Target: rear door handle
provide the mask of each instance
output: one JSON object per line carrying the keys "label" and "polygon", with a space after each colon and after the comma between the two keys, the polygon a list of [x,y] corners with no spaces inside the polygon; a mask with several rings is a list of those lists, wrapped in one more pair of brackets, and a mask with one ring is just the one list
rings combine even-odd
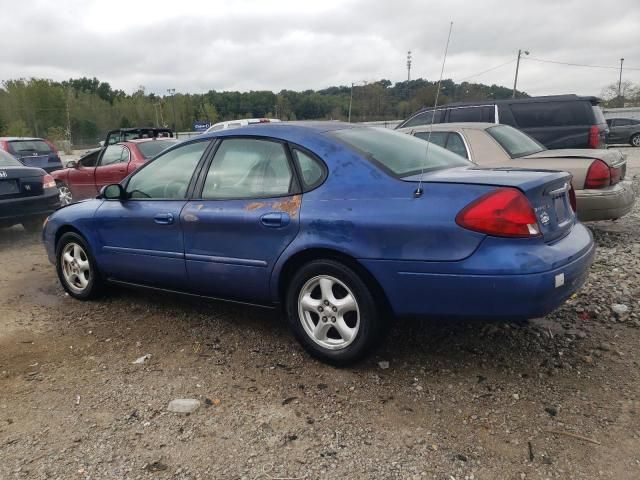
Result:
{"label": "rear door handle", "polygon": [[172,213],[159,213],[154,216],[154,222],[161,225],[168,225],[173,223],[174,217]]}
{"label": "rear door handle", "polygon": [[272,213],[268,213],[261,216],[260,220],[263,225],[270,228],[278,228],[283,227],[289,224],[290,218],[288,214],[281,212],[274,212]]}

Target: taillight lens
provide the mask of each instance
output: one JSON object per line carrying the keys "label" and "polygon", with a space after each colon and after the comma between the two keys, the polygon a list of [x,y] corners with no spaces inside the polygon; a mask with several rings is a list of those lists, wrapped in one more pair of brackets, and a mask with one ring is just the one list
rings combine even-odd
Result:
{"label": "taillight lens", "polygon": [[505,187],[491,192],[478,199],[463,209],[456,217],[456,223],[464,228],[493,236],[510,237],[534,237],[540,235],[540,230],[535,213],[529,202],[522,192],[514,188]]}
{"label": "taillight lens", "polygon": [[588,170],[585,182],[585,189],[598,189],[605,188],[611,185],[611,172],[609,167],[604,161],[597,159],[593,161]]}
{"label": "taillight lens", "polygon": [[589,134],[588,143],[589,148],[593,148],[595,149],[600,148],[600,130],[598,126],[593,124],[590,128]]}
{"label": "taillight lens", "polygon": [[43,187],[44,189],[49,188],[55,188],[56,186],[55,180],[50,174],[46,174],[43,178]]}
{"label": "taillight lens", "polygon": [[610,168],[610,173],[611,179],[610,181],[611,185],[615,185],[615,184],[619,183],[622,177],[622,168],[620,167],[618,168]]}

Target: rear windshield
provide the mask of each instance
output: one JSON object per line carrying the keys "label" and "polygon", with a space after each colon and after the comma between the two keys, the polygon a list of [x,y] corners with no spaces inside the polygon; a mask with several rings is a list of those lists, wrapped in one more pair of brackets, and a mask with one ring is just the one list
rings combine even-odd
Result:
{"label": "rear windshield", "polygon": [[518,158],[545,150],[545,148],[532,138],[517,129],[504,125],[487,128],[487,132],[501,145],[511,158]]}
{"label": "rear windshield", "polygon": [[137,144],[138,149],[143,156],[148,159],[154,157],[162,151],[169,147],[173,145],[178,142],[175,140],[152,140],[154,141],[142,142]]}
{"label": "rear windshield", "polygon": [[13,140],[8,142],[9,144],[9,148],[12,153],[21,154],[37,153],[38,154],[48,154],[53,153],[51,147],[47,143],[42,140]]}
{"label": "rear windshield", "polygon": [[22,166],[24,165],[9,154],[1,150],[0,151],[0,167],[5,167]]}
{"label": "rear windshield", "polygon": [[350,128],[331,132],[332,135],[364,155],[365,157],[381,166],[395,177],[404,177],[427,171],[470,165],[468,161],[462,157],[434,144],[429,144],[422,140],[409,135],[382,128]]}

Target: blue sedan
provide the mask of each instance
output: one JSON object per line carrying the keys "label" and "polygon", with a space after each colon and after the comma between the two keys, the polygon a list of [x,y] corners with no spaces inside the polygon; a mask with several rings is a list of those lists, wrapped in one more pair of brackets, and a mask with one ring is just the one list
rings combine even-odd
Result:
{"label": "blue sedan", "polygon": [[523,319],[546,315],[577,291],[585,280],[596,249],[589,231],[575,219],[569,175],[565,172],[479,168],[445,149],[397,132],[332,122],[274,123],[205,134],[167,150],[120,183],[106,186],[98,198],[64,207],[49,217],[43,235],[49,258],[55,264],[62,286],[72,297],[83,300],[97,296],[106,282],[151,288],[284,309],[294,335],[313,356],[340,366],[362,358],[383,336],[393,317],[415,316],[502,319]]}

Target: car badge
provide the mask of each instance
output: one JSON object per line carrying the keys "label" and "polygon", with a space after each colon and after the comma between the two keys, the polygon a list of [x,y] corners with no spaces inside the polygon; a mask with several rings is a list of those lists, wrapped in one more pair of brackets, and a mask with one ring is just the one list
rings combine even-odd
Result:
{"label": "car badge", "polygon": [[0,171],[0,178],[6,178],[8,176],[6,171]]}
{"label": "car badge", "polygon": [[31,186],[27,184],[24,187],[26,191],[31,191]]}
{"label": "car badge", "polygon": [[539,215],[541,223],[546,226],[549,222],[550,221],[550,217],[548,213],[547,212],[543,210]]}

